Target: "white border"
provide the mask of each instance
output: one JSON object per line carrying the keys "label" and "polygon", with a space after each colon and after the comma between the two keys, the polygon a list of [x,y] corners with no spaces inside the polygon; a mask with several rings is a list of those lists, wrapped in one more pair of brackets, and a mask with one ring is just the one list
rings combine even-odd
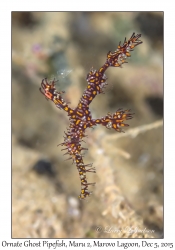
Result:
{"label": "white border", "polygon": [[174,111],[175,90],[174,89],[175,84],[174,67],[174,31],[175,18],[173,1],[133,1],[104,1],[66,1],[52,1],[54,0],[44,1],[12,1],[7,0],[1,3],[0,27],[1,37],[0,35],[1,79],[0,114],[0,137],[1,141],[0,148],[0,167],[1,171],[0,176],[0,239],[11,241],[11,187],[11,11],[76,11],[131,11],[164,11],[165,24],[164,39],[165,43],[164,47],[165,51],[164,52],[165,58],[164,62],[165,70],[165,80],[164,84],[165,96],[164,116],[165,122],[165,132],[164,136],[165,140],[165,204],[165,241],[172,241],[174,237],[175,207],[173,187],[175,180],[174,181],[175,176],[174,171],[175,167],[174,158],[175,152],[174,137],[174,133],[173,129],[175,124]]}

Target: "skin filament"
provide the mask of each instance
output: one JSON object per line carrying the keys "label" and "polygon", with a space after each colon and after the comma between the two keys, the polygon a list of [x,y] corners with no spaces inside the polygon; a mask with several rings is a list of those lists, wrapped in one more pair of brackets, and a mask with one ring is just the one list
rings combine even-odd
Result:
{"label": "skin filament", "polygon": [[123,63],[127,63],[126,59],[131,56],[130,53],[136,46],[142,43],[139,39],[142,35],[133,33],[131,37],[127,42],[126,37],[122,46],[119,42],[117,49],[113,52],[108,52],[106,61],[102,67],[98,70],[94,70],[93,67],[88,74],[86,79],[88,83],[86,88],[76,108],[72,110],[69,106],[64,100],[62,96],[63,92],[58,92],[55,87],[55,80],[48,82],[47,78],[42,80],[41,85],[40,92],[48,99],[54,102],[55,105],[60,109],[66,111],[70,121],[69,127],[65,133],[64,140],[60,145],[65,148],[61,150],[66,150],[69,157],[76,165],[79,174],[81,185],[81,192],[79,196],[80,199],[84,199],[89,196],[92,192],[89,191],[89,186],[95,185],[95,183],[88,183],[86,173],[95,173],[96,171],[92,164],[84,164],[82,152],[83,150],[87,150],[86,148],[82,148],[81,143],[83,138],[86,137],[85,130],[94,126],[100,124],[104,126],[109,129],[112,128],[118,132],[122,132],[121,128],[129,125],[124,123],[125,119],[126,120],[132,119],[132,114],[129,109],[127,110],[118,109],[114,114],[109,113],[104,117],[97,119],[93,119],[89,107],[90,104],[96,96],[97,94],[104,93],[103,91],[107,84],[106,79],[105,71],[110,67],[121,67]]}

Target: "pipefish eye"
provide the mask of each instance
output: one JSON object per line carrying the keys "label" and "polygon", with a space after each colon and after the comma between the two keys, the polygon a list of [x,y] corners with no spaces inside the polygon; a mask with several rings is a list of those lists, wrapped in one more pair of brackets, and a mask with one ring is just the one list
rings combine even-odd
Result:
{"label": "pipefish eye", "polygon": [[[118,109],[114,114],[108,112],[105,116],[96,119],[92,118],[90,107],[89,107],[91,103],[98,94],[104,93],[104,90],[107,85],[107,78],[105,72],[109,67],[121,67],[123,63],[127,63],[127,58],[131,56],[129,52],[132,52],[135,47],[142,43],[139,39],[142,35],[133,33],[127,42],[126,37],[122,46],[121,41],[114,52],[109,51],[105,62],[100,68],[99,70],[92,68],[87,75],[86,80],[88,84],[81,97],[76,108],[72,109],[69,105],[69,102],[65,101],[62,95],[66,92],[64,91],[57,91],[55,84],[58,81],[54,79],[49,81],[45,77],[41,83],[40,92],[48,99],[54,102],[55,105],[58,109],[63,110],[67,113],[70,122],[67,131],[65,132],[64,141],[58,145],[65,147],[61,150],[66,150],[65,154],[70,156],[67,160],[71,159],[76,166],[79,174],[81,189],[79,197],[82,200],[91,195],[93,193],[89,190],[89,186],[93,186],[96,184],[88,182],[87,178],[86,173],[95,173],[96,169],[92,167],[92,163],[88,164],[84,164],[84,154],[81,152],[88,149],[83,147],[82,146],[83,138],[87,137],[86,132],[85,134],[87,128],[92,128],[100,124],[108,129],[113,129],[118,132],[122,132],[121,127],[125,127],[129,125],[123,122],[132,118],[132,114],[129,109],[127,110]],[[62,78],[66,78],[66,77],[72,70],[63,70],[59,72]]]}

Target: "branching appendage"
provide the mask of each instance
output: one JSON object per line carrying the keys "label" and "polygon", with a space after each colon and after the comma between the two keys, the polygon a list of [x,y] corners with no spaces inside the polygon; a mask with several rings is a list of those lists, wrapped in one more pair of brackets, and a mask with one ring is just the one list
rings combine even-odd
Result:
{"label": "branching appendage", "polygon": [[55,80],[48,82],[46,78],[42,80],[40,90],[43,95],[48,99],[54,102],[56,106],[60,109],[65,110],[68,114],[70,121],[69,127],[65,133],[64,142],[59,145],[66,147],[62,150],[67,150],[67,153],[76,165],[78,170],[81,183],[81,192],[79,196],[80,199],[84,199],[92,193],[87,189],[91,185],[95,185],[95,183],[88,183],[86,175],[87,172],[95,173],[96,171],[92,164],[84,164],[82,152],[83,150],[87,150],[86,148],[82,148],[81,144],[82,140],[86,135],[85,130],[94,126],[100,124],[104,126],[109,129],[112,128],[117,131],[122,132],[121,127],[128,126],[130,125],[124,123],[125,120],[132,119],[132,113],[130,113],[130,110],[125,110],[119,109],[113,114],[108,113],[106,116],[99,119],[92,119],[91,112],[89,108],[90,104],[97,94],[103,93],[103,88],[107,85],[105,71],[110,67],[121,67],[126,61],[127,57],[131,57],[130,52],[138,45],[142,43],[139,39],[142,35],[133,33],[131,37],[127,42],[125,37],[125,40],[123,44],[119,43],[118,48],[113,52],[109,52],[105,63],[98,71],[93,69],[89,72],[86,79],[88,83],[87,87],[84,92],[76,108],[72,110],[69,106],[64,100],[62,96],[63,92],[58,92],[55,87]]}

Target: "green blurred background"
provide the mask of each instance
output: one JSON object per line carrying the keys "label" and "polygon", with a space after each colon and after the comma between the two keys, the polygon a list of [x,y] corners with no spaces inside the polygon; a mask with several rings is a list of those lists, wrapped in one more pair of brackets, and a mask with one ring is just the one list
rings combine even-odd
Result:
{"label": "green blurred background", "polygon": [[[155,122],[163,119],[163,12],[12,12],[12,238],[94,238],[163,237],[163,126],[154,127]],[[85,144],[89,149],[84,158],[85,163],[93,162],[98,174],[92,174],[87,178],[91,181],[96,181],[96,186],[92,187],[93,195],[89,197],[87,201],[79,201],[77,197],[80,191],[80,185],[76,166],[70,161],[64,161],[66,157],[58,146],[63,140],[64,132],[69,124],[68,118],[65,112],[57,109],[52,102],[46,100],[39,91],[42,78],[58,79],[56,86],[59,91],[67,91],[64,95],[65,100],[69,102],[71,107],[75,108],[83,92],[87,85],[86,76],[92,66],[97,70],[105,63],[107,51],[115,51],[119,42],[123,42],[125,37],[129,39],[133,32],[142,34],[143,44],[136,47],[128,61],[122,68],[111,68],[106,71],[108,85],[104,94],[98,95],[93,101],[91,105],[92,116],[98,118],[104,116],[109,112],[114,112],[119,108],[131,109],[135,114],[133,119],[129,121],[130,127],[125,129],[125,137],[117,138],[117,132],[98,126],[94,129],[87,131],[88,137]],[[138,128],[147,124],[153,124],[153,128],[140,133],[136,136],[127,136],[129,129]],[[154,230],[152,234],[129,234],[126,227]],[[123,233],[105,233],[105,228],[110,227],[123,229]],[[97,232],[98,225],[103,228],[102,232]]]}

